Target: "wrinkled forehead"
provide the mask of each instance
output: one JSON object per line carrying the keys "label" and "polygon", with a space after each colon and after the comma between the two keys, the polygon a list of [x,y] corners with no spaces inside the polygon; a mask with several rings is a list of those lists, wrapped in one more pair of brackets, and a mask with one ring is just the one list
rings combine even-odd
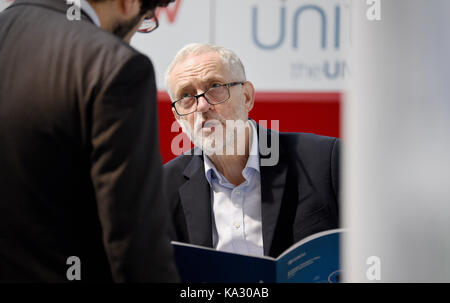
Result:
{"label": "wrinkled forehead", "polygon": [[232,81],[232,76],[227,64],[224,63],[220,55],[213,52],[208,53],[196,54],[191,54],[176,64],[170,74],[170,84],[173,90],[189,85],[198,86],[204,85],[212,81]]}

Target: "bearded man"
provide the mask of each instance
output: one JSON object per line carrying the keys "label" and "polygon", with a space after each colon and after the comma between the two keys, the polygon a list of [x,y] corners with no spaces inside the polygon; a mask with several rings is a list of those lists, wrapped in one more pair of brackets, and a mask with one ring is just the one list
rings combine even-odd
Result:
{"label": "bearded man", "polygon": [[162,166],[158,141],[155,76],[151,61],[126,43],[136,31],[149,33],[158,26],[155,14],[156,6],[165,6],[173,0],[91,0],[73,1],[68,5],[65,0],[17,0],[0,15],[0,282],[61,282],[65,281],[98,282],[173,282],[178,280],[168,235],[168,209],[160,194]]}
{"label": "bearded man", "polygon": [[164,190],[169,201],[174,225],[173,240],[214,248],[218,250],[250,255],[276,257],[293,244],[314,233],[339,227],[339,139],[304,133],[282,133],[262,127],[247,117],[255,104],[255,90],[253,84],[247,80],[242,62],[233,51],[220,46],[205,44],[188,44],[177,53],[166,73],[166,86],[172,101],[172,110],[175,118],[195,145],[194,150],[181,155],[164,165]]}

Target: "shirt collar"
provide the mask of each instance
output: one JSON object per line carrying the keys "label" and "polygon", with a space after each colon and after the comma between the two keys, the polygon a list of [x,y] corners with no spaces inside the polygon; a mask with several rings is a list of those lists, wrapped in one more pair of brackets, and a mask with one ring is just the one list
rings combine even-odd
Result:
{"label": "shirt collar", "polygon": [[[259,157],[258,138],[256,128],[254,124],[255,122],[249,119],[248,121],[250,125],[251,133],[250,139],[251,137],[251,142],[249,156],[245,167],[243,171],[244,175],[248,169],[251,168],[255,170],[259,173],[260,172],[259,161]],[[204,155],[204,163],[205,175],[208,182],[212,187],[213,174],[220,179],[224,178],[221,173],[218,172],[213,163],[208,156]]]}
{"label": "shirt collar", "polygon": [[92,20],[98,27],[102,27],[101,26],[100,20],[95,10],[90,4],[87,0],[81,0],[80,5],[81,3],[81,8]]}

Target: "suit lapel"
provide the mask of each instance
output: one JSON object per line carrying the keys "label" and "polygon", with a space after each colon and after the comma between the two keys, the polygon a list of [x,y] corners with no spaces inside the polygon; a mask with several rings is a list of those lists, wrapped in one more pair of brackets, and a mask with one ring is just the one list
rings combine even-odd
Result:
{"label": "suit lapel", "polygon": [[[295,217],[292,212],[297,212],[297,207],[301,207],[304,201],[314,193],[314,189],[307,175],[301,159],[298,159],[292,163],[289,162],[287,151],[286,142],[280,136],[279,141],[279,161],[273,166],[261,166],[261,204],[264,254],[269,256],[273,248],[275,233],[277,229],[277,224],[280,224],[280,220],[289,220]],[[274,142],[272,138],[274,131],[258,126],[258,133],[261,131],[267,131],[268,142]],[[283,198],[288,202],[293,202],[285,205],[287,213],[280,214],[280,210],[283,202]],[[294,178],[291,180],[287,180],[288,170],[293,170],[289,178]],[[287,189],[289,182],[297,188],[291,188],[289,192]],[[281,237],[285,237],[288,235],[282,234]],[[265,158],[261,154],[259,158]],[[290,232],[286,230],[280,232]],[[282,247],[283,250],[288,247]]]}
{"label": "suit lapel", "polygon": [[[286,158],[283,151],[281,144],[279,144],[279,161],[273,166],[260,166],[261,184],[261,206],[263,241],[264,254],[269,256],[271,249],[274,235],[276,228],[282,202],[283,196],[285,189],[286,179],[288,167]],[[272,142],[272,131],[264,128],[257,124],[257,128],[259,139],[265,136],[259,136],[259,132],[263,131],[267,133],[267,138],[268,142]],[[272,155],[264,155],[260,154],[260,159],[264,159]]]}
{"label": "suit lapel", "polygon": [[264,254],[269,256],[273,240],[273,238],[276,228],[284,192],[287,172],[287,164],[279,162],[274,169],[274,167],[261,167],[261,200],[262,224],[263,240]]}
{"label": "suit lapel", "polygon": [[210,188],[205,176],[202,156],[194,155],[183,173],[188,179],[184,185],[180,187],[179,192],[181,202],[185,215],[189,238],[191,243],[197,245],[212,247],[212,225]]}

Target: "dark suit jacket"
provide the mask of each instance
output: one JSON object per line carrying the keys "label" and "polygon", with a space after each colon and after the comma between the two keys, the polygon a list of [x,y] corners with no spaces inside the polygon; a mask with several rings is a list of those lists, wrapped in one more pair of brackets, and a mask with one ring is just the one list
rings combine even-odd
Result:
{"label": "dark suit jacket", "polygon": [[68,256],[78,256],[81,262],[81,281],[174,281],[177,276],[165,223],[168,213],[159,195],[162,166],[159,152],[154,71],[150,60],[113,35],[97,27],[83,13],[81,21],[68,21],[66,14],[68,7],[63,0],[18,0],[0,15],[0,281],[67,281],[66,271],[74,263],[66,264]]}
{"label": "dark suit jacket", "polygon": [[[339,139],[303,133],[279,133],[279,147],[280,155],[278,163],[273,166],[260,166],[261,184],[261,199],[263,245],[265,255],[276,257],[293,244],[308,236],[317,232],[339,227],[338,201],[339,193]],[[212,247],[212,216],[210,196],[210,187],[204,172],[203,155],[182,155],[164,165],[165,190],[169,198],[175,230],[172,236],[174,240],[205,246]],[[258,125],[258,132],[268,131],[268,142],[271,142],[272,131],[263,128]],[[262,155],[260,150],[260,158],[270,157]]]}

